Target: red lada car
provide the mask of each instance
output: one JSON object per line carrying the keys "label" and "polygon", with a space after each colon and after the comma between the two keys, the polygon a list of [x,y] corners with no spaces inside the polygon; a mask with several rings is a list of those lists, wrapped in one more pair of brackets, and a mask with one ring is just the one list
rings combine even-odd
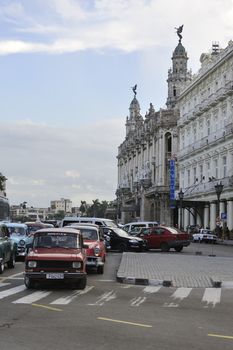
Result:
{"label": "red lada car", "polygon": [[85,223],[75,223],[71,225],[65,227],[69,227],[77,229],[81,232],[85,245],[89,247],[86,249],[87,261],[86,263],[87,271],[95,269],[99,275],[104,273],[104,266],[106,258],[106,249],[101,229],[98,225]]}
{"label": "red lada car", "polygon": [[47,282],[55,283],[56,282],[60,282],[73,284],[78,289],[85,289],[87,280],[86,273],[86,258],[85,247],[81,233],[77,230],[65,227],[67,228],[50,228],[38,230],[34,234],[32,243],[29,248],[29,252],[25,259],[25,266],[24,281],[27,288],[35,288],[36,283]]}
{"label": "red lada car", "polygon": [[182,249],[190,244],[190,238],[188,233],[183,232],[176,228],[164,226],[155,226],[157,227],[146,228],[142,228],[138,236],[146,240],[147,244],[147,249],[160,249],[164,252],[169,252],[170,248],[174,248],[178,252],[182,251]]}

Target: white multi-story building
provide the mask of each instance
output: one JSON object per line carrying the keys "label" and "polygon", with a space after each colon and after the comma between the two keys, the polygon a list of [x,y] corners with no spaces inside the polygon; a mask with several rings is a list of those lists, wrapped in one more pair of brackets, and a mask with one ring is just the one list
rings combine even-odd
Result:
{"label": "white multi-story building", "polygon": [[53,213],[58,213],[60,211],[64,211],[66,213],[71,213],[72,211],[72,201],[70,199],[66,199],[62,198],[59,200],[54,200],[50,202],[50,206]]}
{"label": "white multi-story building", "polygon": [[[182,225],[185,227],[188,225],[197,224],[214,229],[216,226],[216,222],[226,226],[231,230],[233,229],[233,43],[231,40],[225,50],[219,49],[218,44],[214,44],[212,48],[212,53],[200,55],[201,67],[197,75],[194,76],[191,82],[181,93],[177,100],[176,107],[180,112],[180,117],[178,121],[179,139],[179,149],[177,157],[179,166],[179,185],[184,194],[182,214],[181,217],[183,221]],[[223,185],[219,199],[217,196],[216,185]]]}

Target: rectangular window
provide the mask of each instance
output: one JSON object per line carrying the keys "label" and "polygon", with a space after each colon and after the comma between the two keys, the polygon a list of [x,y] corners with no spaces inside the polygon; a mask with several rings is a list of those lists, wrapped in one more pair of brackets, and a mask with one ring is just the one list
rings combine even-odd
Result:
{"label": "rectangular window", "polygon": [[199,167],[200,181],[202,181],[203,177],[203,165],[200,165]]}
{"label": "rectangular window", "polygon": [[224,155],[222,159],[223,167],[223,177],[225,178],[227,175],[227,157],[225,156]]}
{"label": "rectangular window", "polygon": [[216,158],[214,161],[214,166],[215,178],[218,179],[218,161]]}
{"label": "rectangular window", "polygon": [[193,181],[194,185],[197,181],[196,182],[197,178],[197,171],[195,170],[197,170],[195,166],[193,169]]}
{"label": "rectangular window", "polygon": [[187,170],[187,185],[189,188],[190,184],[190,170]]}

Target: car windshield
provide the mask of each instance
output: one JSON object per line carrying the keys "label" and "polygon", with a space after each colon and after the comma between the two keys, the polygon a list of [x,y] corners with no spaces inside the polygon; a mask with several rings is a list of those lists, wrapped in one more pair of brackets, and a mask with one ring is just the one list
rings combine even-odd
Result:
{"label": "car windshield", "polygon": [[26,231],[25,228],[21,227],[8,227],[9,232],[11,236],[22,236],[26,235]]}
{"label": "car windshield", "polygon": [[124,230],[120,228],[114,228],[113,231],[120,236],[123,237],[131,238],[131,236]]}
{"label": "car windshield", "polygon": [[81,232],[84,240],[98,240],[98,234],[96,230],[92,229],[88,229],[80,227],[79,228],[79,229]]}
{"label": "car windshield", "polygon": [[37,248],[79,248],[79,244],[77,235],[69,233],[54,233],[48,232],[50,233],[44,233],[36,234],[34,238],[34,247]]}

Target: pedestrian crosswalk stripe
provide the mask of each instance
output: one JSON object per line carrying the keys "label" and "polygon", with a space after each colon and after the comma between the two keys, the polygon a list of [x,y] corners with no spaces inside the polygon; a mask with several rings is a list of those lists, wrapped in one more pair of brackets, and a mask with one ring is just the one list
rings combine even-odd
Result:
{"label": "pedestrian crosswalk stripe", "polygon": [[0,288],[6,286],[11,284],[9,283],[0,282]]}
{"label": "pedestrian crosswalk stripe", "polygon": [[4,290],[6,291],[1,291],[0,294],[0,299],[2,299],[9,296],[16,294],[25,290],[26,289],[25,285],[21,285],[10,289]]}
{"label": "pedestrian crosswalk stripe", "polygon": [[220,303],[221,295],[221,288],[206,288],[202,299],[202,302],[207,302],[207,308],[209,304],[213,304],[212,305],[214,308],[217,303]]}
{"label": "pedestrian crosswalk stripe", "polygon": [[185,288],[181,287],[183,288],[178,288],[172,295],[171,297],[174,299],[178,299],[183,300],[181,299],[187,298],[192,290],[192,288]]}
{"label": "pedestrian crosswalk stripe", "polygon": [[143,291],[143,292],[148,293],[154,293],[158,292],[161,288],[161,286],[148,286],[144,288]]}
{"label": "pedestrian crosswalk stripe", "polygon": [[75,299],[78,295],[82,295],[87,293],[95,286],[87,286],[84,290],[80,290],[76,291],[70,295],[67,295],[69,296],[59,298],[49,304],[58,305],[66,305],[68,304]]}
{"label": "pedestrian crosswalk stripe", "polygon": [[21,298],[14,301],[12,302],[15,304],[31,304],[46,297],[51,294],[51,291],[47,292],[39,291],[37,291],[33,293]]}
{"label": "pedestrian crosswalk stripe", "polygon": [[107,301],[109,301],[116,298],[116,295],[114,291],[112,289],[112,291],[104,293],[103,295],[99,297],[97,301],[94,303],[87,304],[93,306],[97,305],[101,306]]}

